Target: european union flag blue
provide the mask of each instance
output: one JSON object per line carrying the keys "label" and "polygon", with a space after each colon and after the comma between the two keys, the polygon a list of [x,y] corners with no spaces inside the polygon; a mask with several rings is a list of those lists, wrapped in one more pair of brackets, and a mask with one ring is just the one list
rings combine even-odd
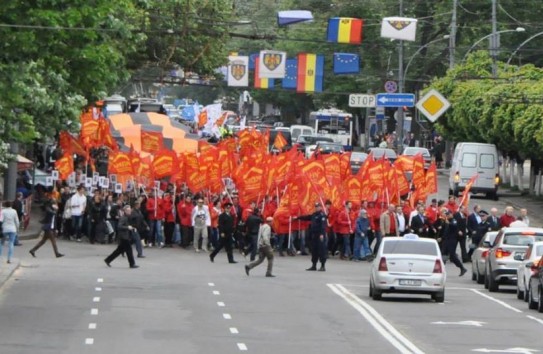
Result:
{"label": "european union flag blue", "polygon": [[282,88],[289,89],[296,89],[297,85],[298,60],[296,59],[287,59],[286,62],[286,71],[285,76],[282,80]]}
{"label": "european union flag blue", "polygon": [[360,57],[358,54],[346,53],[334,53],[334,60],[333,64],[334,70],[334,74],[358,74],[360,71]]}
{"label": "european union flag blue", "polygon": [[258,57],[259,59],[259,53],[254,53],[249,55],[249,70],[254,70],[255,68],[255,62]]}

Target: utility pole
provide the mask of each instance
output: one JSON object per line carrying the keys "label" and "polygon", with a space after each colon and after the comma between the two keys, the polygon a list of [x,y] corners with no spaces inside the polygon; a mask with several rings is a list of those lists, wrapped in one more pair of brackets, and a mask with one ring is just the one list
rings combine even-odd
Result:
{"label": "utility pole", "polygon": [[497,59],[499,44],[499,37],[497,33],[497,0],[492,0],[492,27],[491,48],[490,52],[492,60],[492,77],[495,78],[497,77]]}
{"label": "utility pole", "polygon": [[[398,76],[398,89],[399,93],[404,93],[404,78],[403,55],[404,46],[403,44],[403,40],[399,40],[399,60],[398,67],[399,65]],[[404,131],[403,127],[404,123],[404,116],[403,107],[399,107],[397,113],[397,123],[398,139],[399,139],[397,147],[399,153],[401,153],[403,149],[403,145]],[[400,17],[403,17],[404,13],[403,4],[403,0],[399,0],[399,9]]]}
{"label": "utility pole", "polygon": [[[457,14],[458,0],[453,0],[453,6],[451,24],[451,28],[449,40],[449,69],[453,69],[455,64],[456,35],[457,29]],[[451,155],[450,153],[452,149],[452,143],[448,138],[445,142],[445,165],[446,167],[450,165],[450,161]]]}

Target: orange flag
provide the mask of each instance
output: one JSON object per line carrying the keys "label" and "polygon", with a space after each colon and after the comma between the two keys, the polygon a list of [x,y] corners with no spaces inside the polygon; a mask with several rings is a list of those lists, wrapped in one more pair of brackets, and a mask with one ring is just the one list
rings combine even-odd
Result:
{"label": "orange flag", "polygon": [[342,170],[341,165],[340,156],[337,154],[329,154],[327,155],[321,155],[320,159],[321,157],[325,168],[327,182],[331,185],[340,185],[341,183]]}
{"label": "orange flag", "polygon": [[340,155],[340,161],[341,179],[343,180],[352,175],[352,172],[350,164],[351,152],[349,151]]}
{"label": "orange flag", "polygon": [[281,132],[278,132],[274,141],[273,145],[277,150],[281,151],[288,143],[287,141],[284,137]]}
{"label": "orange flag", "polygon": [[71,134],[65,131],[60,131],[59,144],[64,153],[76,154],[88,159],[88,154],[86,150],[78,139],[74,138]]}
{"label": "orange flag", "polygon": [[459,204],[462,205],[463,205],[467,208],[469,204],[470,198],[469,193],[471,188],[475,182],[479,175],[477,174],[473,176],[472,176],[468,182],[467,182],[463,192],[462,194],[462,198]]}
{"label": "orange flag", "polygon": [[108,159],[109,159],[108,164],[108,174],[125,175],[133,175],[134,171],[133,170],[130,156],[126,153],[122,152],[110,152]]}
{"label": "orange flag", "polygon": [[55,162],[55,168],[58,170],[60,179],[65,180],[69,177],[69,176],[74,170],[74,166],[73,155],[68,153],[65,153],[61,158],[56,161]]}
{"label": "orange flag", "polygon": [[207,124],[208,120],[207,110],[202,110],[199,115],[198,118],[198,128],[202,128],[203,127]]}
{"label": "orange flag", "polygon": [[175,175],[178,171],[177,170],[178,167],[177,156],[175,152],[167,149],[162,149],[155,154],[152,164],[152,168],[155,179],[160,179],[166,177]]}
{"label": "orange flag", "polygon": [[427,195],[434,194],[438,192],[437,175],[437,170],[435,162],[432,162],[430,166],[426,172],[425,181],[425,191]]}
{"label": "orange flag", "polygon": [[111,133],[111,129],[110,124],[108,120],[102,117],[98,120],[99,124],[99,135],[98,144],[104,146],[111,148],[112,150],[116,150],[118,149],[118,145],[116,141],[114,139]]}
{"label": "orange flag", "polygon": [[424,188],[425,181],[424,162],[422,154],[418,154],[414,156],[413,161],[413,169],[412,182],[416,189],[420,189]]}
{"label": "orange flag", "polygon": [[145,131],[141,130],[141,151],[147,152],[152,154],[156,154],[160,150],[163,148],[163,137],[162,133],[157,132]]}

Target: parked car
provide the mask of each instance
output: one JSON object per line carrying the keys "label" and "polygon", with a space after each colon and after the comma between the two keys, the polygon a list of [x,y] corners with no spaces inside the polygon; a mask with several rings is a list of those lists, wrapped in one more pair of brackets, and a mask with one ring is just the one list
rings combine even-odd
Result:
{"label": "parked car", "polygon": [[391,164],[397,159],[397,155],[395,151],[391,149],[385,148],[370,148],[370,150],[369,150],[372,154],[375,160],[377,160],[385,156],[385,158],[389,160]]}
{"label": "parked car", "polygon": [[421,154],[423,158],[424,162],[424,168],[427,169],[429,168],[432,160],[431,154],[427,148],[419,147],[406,147],[403,152],[402,155],[413,157],[418,154]]}
{"label": "parked car", "polygon": [[504,228],[499,231],[493,246],[490,250],[488,256],[485,269],[485,287],[491,292],[499,291],[499,284],[509,284],[516,285],[517,279],[517,269],[523,258],[528,246],[537,241],[543,241],[543,229],[540,228],[521,227],[517,228]]}
{"label": "parked car", "polygon": [[446,273],[438,243],[435,239],[421,238],[414,234],[408,234],[401,237],[389,237],[383,238],[375,259],[372,264],[369,288],[369,295],[375,300],[380,300],[383,293],[401,293],[430,294],[433,300],[437,302],[444,302],[445,294]]}
{"label": "parked car", "polygon": [[335,143],[321,141],[317,141],[316,147],[315,151],[319,154],[323,154],[340,153],[344,153],[344,149],[343,145]]}
{"label": "parked car", "polygon": [[529,309],[537,309],[541,313],[543,313],[543,257],[541,257],[538,262],[538,265],[535,272],[530,278],[528,290],[528,305]]}
{"label": "parked car", "polygon": [[532,275],[534,275],[537,270],[538,264],[539,259],[543,256],[543,242],[536,242],[531,245],[527,249],[522,261],[519,265],[517,269],[517,299],[523,299],[528,302],[528,292],[529,280]]}
{"label": "parked car", "polygon": [[368,155],[367,153],[359,152],[352,152],[351,154],[350,161],[350,165],[353,176],[354,175],[358,173],[362,165],[365,161],[367,159]]}
{"label": "parked car", "polygon": [[489,251],[493,244],[498,233],[497,231],[492,231],[486,233],[477,246],[473,253],[471,258],[472,262],[472,280],[474,280],[479,284],[484,284],[485,270],[485,266],[487,258]]}
{"label": "parked car", "polygon": [[306,148],[309,146],[313,145],[316,147],[317,142],[321,141],[322,142],[329,142],[334,143],[333,139],[327,137],[323,137],[316,135],[299,135],[297,139],[296,140],[296,144],[298,144],[298,150],[305,152]]}

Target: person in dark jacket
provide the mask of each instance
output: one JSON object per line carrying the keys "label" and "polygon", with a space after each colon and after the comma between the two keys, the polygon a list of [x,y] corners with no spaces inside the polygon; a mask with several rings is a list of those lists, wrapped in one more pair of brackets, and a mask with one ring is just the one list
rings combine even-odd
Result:
{"label": "person in dark jacket", "polygon": [[320,259],[321,266],[318,271],[326,271],[325,266],[327,255],[327,243],[328,243],[326,234],[327,218],[326,214],[322,211],[322,207],[320,203],[315,203],[315,211],[313,214],[295,217],[292,218],[295,220],[306,220],[311,221],[310,226],[310,232],[312,247],[311,246],[312,260],[312,266],[305,270],[310,271],[317,271],[316,264]]}
{"label": "person in dark jacket", "polygon": [[223,206],[224,211],[219,215],[218,225],[219,233],[219,244],[217,248],[210,254],[210,261],[213,262],[215,257],[222,248],[226,248],[227,256],[229,263],[237,263],[234,259],[232,249],[233,241],[233,237],[236,227],[234,218],[230,212],[232,208],[232,203],[226,202]]}
{"label": "person in dark jacket", "polygon": [[458,224],[453,215],[450,211],[446,211],[446,219],[443,225],[443,254],[448,255],[450,260],[460,269],[460,276],[463,276],[467,271],[458,257],[456,251],[458,244],[458,238],[463,233],[459,229]]}
{"label": "person in dark jacket", "polygon": [[355,261],[373,260],[372,252],[369,246],[368,239],[368,232],[370,229],[370,223],[365,209],[361,209],[359,216],[356,221],[355,231],[354,246],[353,252]]}
{"label": "person in dark jacket", "polygon": [[456,221],[458,226],[459,232],[461,232],[458,237],[458,242],[460,247],[461,253],[462,262],[468,262],[469,260],[468,252],[466,248],[466,244],[468,232],[467,225],[467,211],[465,205],[460,205],[458,211],[452,215]]}
{"label": "person in dark jacket", "polygon": [[134,244],[136,249],[138,258],[146,258],[143,254],[143,250],[142,239],[141,235],[146,235],[150,231],[149,226],[146,221],[145,221],[141,212],[141,207],[139,199],[135,203],[131,213],[129,217],[129,224],[136,229],[132,231],[131,236],[132,236],[131,240]]}
{"label": "person in dark jacket", "polygon": [[259,209],[255,207],[251,215],[249,215],[245,223],[245,228],[247,236],[249,242],[248,247],[244,250],[243,254],[246,255],[250,253],[251,254],[250,258],[251,262],[255,260],[258,249],[258,235],[260,227],[263,221]]}
{"label": "person in dark jacket", "polygon": [[105,223],[107,215],[107,210],[106,206],[103,202],[102,197],[99,190],[96,190],[87,210],[88,216],[88,220],[90,223],[89,241],[92,245],[97,241],[101,243],[105,243],[104,237],[105,235]]}
{"label": "person in dark jacket", "polygon": [[135,261],[133,256],[132,249],[130,242],[130,233],[135,230],[135,227],[131,226],[129,222],[129,218],[132,211],[131,207],[127,205],[123,207],[124,214],[120,218],[117,227],[117,235],[119,242],[118,246],[104,261],[108,267],[111,267],[110,263],[118,256],[123,253],[127,255],[128,260],[130,268],[138,268],[139,266],[135,264]]}
{"label": "person in dark jacket", "polygon": [[[16,197],[12,204],[12,208],[17,212],[18,217],[23,229],[24,229],[24,205],[23,201],[24,197],[22,192],[16,192]],[[17,232],[14,245],[16,246],[20,246],[23,244],[19,242],[18,234]]]}
{"label": "person in dark jacket", "polygon": [[51,199],[47,202],[46,209],[46,214],[43,220],[43,225],[42,227],[43,235],[41,239],[29,252],[32,256],[32,257],[36,257],[35,252],[49,240],[50,240],[56,257],[59,258],[64,256],[64,254],[61,254],[58,250],[56,242],[56,237],[55,233],[57,221],[57,213],[58,209],[57,200]]}

